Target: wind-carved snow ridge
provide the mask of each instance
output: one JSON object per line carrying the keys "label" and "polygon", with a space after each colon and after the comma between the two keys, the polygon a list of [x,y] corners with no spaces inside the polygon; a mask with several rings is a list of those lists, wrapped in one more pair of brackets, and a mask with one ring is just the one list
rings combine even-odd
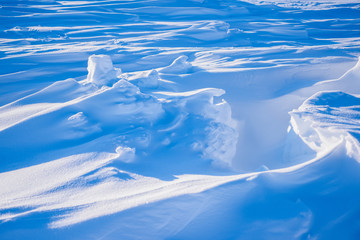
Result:
{"label": "wind-carved snow ridge", "polygon": [[[243,175],[232,176],[180,175],[170,182],[153,177],[148,177],[122,170],[115,166],[117,161],[123,164],[131,164],[135,161],[142,161],[142,155],[136,155],[139,151],[149,156],[153,151],[171,152],[170,156],[180,156],[184,151],[189,152],[188,156],[199,161],[199,152],[204,159],[211,160],[216,166],[231,167],[231,161],[235,154],[238,134],[236,121],[232,119],[230,106],[224,99],[217,103],[213,99],[221,96],[226,92],[220,89],[208,88],[185,92],[158,91],[146,93],[142,93],[139,87],[156,88],[161,84],[159,73],[155,70],[142,72],[140,77],[129,82],[116,71],[109,56],[101,55],[89,56],[88,77],[85,81],[78,82],[72,79],[58,82],[36,93],[0,108],[0,112],[6,117],[2,126],[2,130],[21,132],[21,128],[31,126],[33,120],[52,121],[51,129],[46,125],[39,127],[37,138],[33,139],[32,146],[41,148],[55,143],[60,145],[74,140],[82,142],[82,146],[75,146],[71,151],[65,150],[62,157],[53,159],[45,158],[43,163],[12,171],[0,173],[0,221],[7,221],[30,214],[56,211],[59,215],[53,218],[48,227],[55,228],[67,226],[95,218],[111,214],[144,204],[181,195],[200,192],[227,182],[244,178]],[[187,61],[178,60],[183,63]]]}
{"label": "wind-carved snow ridge", "polygon": [[291,119],[291,123],[294,130],[310,148],[319,154],[330,150],[341,143],[344,142],[346,146],[347,154],[353,158],[360,162],[360,148],[359,144],[360,124],[360,98],[354,96],[340,91],[335,91],[331,92],[321,92],[317,93],[308,99],[296,110],[290,111]]}

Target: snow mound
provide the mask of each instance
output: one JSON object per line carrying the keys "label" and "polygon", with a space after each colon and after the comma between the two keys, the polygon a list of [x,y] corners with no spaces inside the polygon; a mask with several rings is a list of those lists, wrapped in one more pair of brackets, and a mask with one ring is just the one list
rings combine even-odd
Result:
{"label": "snow mound", "polygon": [[347,149],[347,154],[352,157],[360,161],[360,152],[358,140],[360,131],[360,98],[354,96],[343,92],[336,91],[332,92],[321,92],[317,93],[308,99],[296,110],[290,111],[291,119],[291,123],[294,130],[308,146],[319,154],[329,151],[342,142],[345,142]]}
{"label": "snow mound", "polygon": [[115,70],[111,59],[110,56],[106,55],[93,55],[88,58],[88,68],[87,66],[88,73],[87,80],[95,85],[100,86],[112,84],[117,77],[117,71],[121,71],[119,69]]}
{"label": "snow mound", "polygon": [[192,67],[191,63],[187,61],[188,59],[188,57],[184,55],[182,55],[175,59],[170,66],[164,67],[166,68],[161,69],[161,72],[166,73],[187,73]]}
{"label": "snow mound", "polygon": [[140,76],[136,76],[138,77],[135,79],[136,83],[139,87],[148,88],[156,88],[159,86],[159,82],[160,78],[159,74],[157,70],[154,69],[146,72],[142,72]]}

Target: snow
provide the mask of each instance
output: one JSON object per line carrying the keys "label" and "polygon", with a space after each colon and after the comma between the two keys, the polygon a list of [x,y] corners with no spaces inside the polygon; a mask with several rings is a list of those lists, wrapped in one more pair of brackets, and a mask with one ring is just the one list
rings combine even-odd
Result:
{"label": "snow", "polygon": [[114,68],[113,65],[112,61],[110,57],[106,55],[93,55],[89,57],[88,62],[88,73],[87,80],[92,83],[98,86],[101,86],[110,84],[112,80],[115,80],[117,76],[117,73]]}
{"label": "snow", "polygon": [[151,71],[144,76],[144,77],[139,79],[139,81],[138,85],[142,87],[147,87],[154,88],[158,87],[160,78],[158,72],[155,70],[151,70]]}
{"label": "snow", "polygon": [[[143,204],[179,195],[199,192],[223,183],[229,181],[242,178],[242,176],[216,177],[212,176],[181,176],[176,180],[169,182],[120,171],[123,175],[129,175],[130,181],[113,177],[120,172],[117,168],[105,167],[112,161],[122,161],[132,150],[117,147],[116,153],[90,153],[75,155],[34,166],[1,174],[1,185],[2,192],[1,209],[7,209],[20,208],[25,209],[30,208],[32,209],[2,215],[3,221],[33,213],[52,210],[79,209],[69,214],[65,214],[50,224],[52,228],[64,227],[90,219],[120,211]],[[63,189],[56,192],[56,188]]]}
{"label": "snow", "polygon": [[161,72],[168,73],[186,73],[191,69],[192,65],[187,61],[188,59],[188,57],[184,55],[177,57],[169,66],[168,66],[162,69],[161,68]]}
{"label": "snow", "polygon": [[339,142],[345,141],[349,152],[347,154],[359,161],[359,154],[358,150],[359,144],[357,139],[353,135],[359,132],[359,111],[360,99],[354,96],[341,92],[318,92],[303,103],[298,110],[294,110],[290,113],[291,117],[291,122],[294,130],[308,146],[316,152],[327,151],[335,146],[339,145]]}
{"label": "snow", "polygon": [[284,0],[204,1],[200,0],[108,1],[33,1],[3,3],[0,9],[0,108],[0,239],[320,239],[359,239],[360,137],[360,58],[358,28],[360,22],[358,1],[350,0],[292,1]]}
{"label": "snow", "polygon": [[282,7],[293,8],[298,8],[312,10],[319,10],[340,7],[345,4],[356,4],[359,2],[355,0],[321,0],[313,1],[291,0],[243,0],[246,2],[253,3],[251,4],[268,5],[274,5]]}

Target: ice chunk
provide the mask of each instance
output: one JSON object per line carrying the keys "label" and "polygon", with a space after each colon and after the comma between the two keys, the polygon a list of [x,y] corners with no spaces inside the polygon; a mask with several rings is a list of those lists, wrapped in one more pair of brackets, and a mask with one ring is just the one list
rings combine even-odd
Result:
{"label": "ice chunk", "polygon": [[118,146],[115,151],[122,156],[123,156],[122,158],[123,162],[130,163],[128,162],[132,162],[135,157],[135,148],[131,148],[127,147]]}
{"label": "ice chunk", "polygon": [[212,121],[210,126],[206,130],[208,134],[205,140],[205,145],[203,151],[203,156],[206,158],[212,159],[214,164],[221,167],[231,167],[233,159],[236,153],[236,147],[238,139],[238,133],[234,127],[225,124],[220,122]]}
{"label": "ice chunk", "polygon": [[121,92],[128,96],[133,96],[139,94],[140,92],[139,88],[133,84],[123,79],[122,79],[115,83],[113,87],[118,90],[117,91],[117,92]]}
{"label": "ice chunk", "polygon": [[214,97],[218,97],[224,94],[226,92],[222,89],[210,88],[206,88],[187,92],[176,93],[172,92],[156,92],[166,98],[171,99],[171,103],[181,109],[181,112],[187,115],[187,118],[200,119],[204,121],[192,127],[196,129],[203,128],[202,134],[194,134],[191,141],[193,141],[192,148],[193,150],[202,152],[202,156],[207,159],[211,159],[215,165],[222,167],[228,167],[232,165],[232,160],[235,155],[238,138],[237,123],[232,117],[230,105],[224,100],[219,103],[214,103]]}
{"label": "ice chunk", "polygon": [[76,122],[76,123],[79,122],[86,121],[86,117],[84,116],[83,112],[79,112],[73,115],[68,118],[69,121]]}
{"label": "ice chunk", "polygon": [[87,80],[92,83],[98,86],[108,85],[112,83],[117,77],[117,71],[118,70],[114,69],[113,64],[111,58],[107,55],[93,55],[89,57],[88,62],[88,68],[87,66],[88,73]]}
{"label": "ice chunk", "polygon": [[153,70],[146,72],[137,80],[138,84],[138,86],[143,87],[150,88],[154,88],[158,87],[160,78],[158,73],[157,70]]}
{"label": "ice chunk", "polygon": [[171,65],[162,69],[161,72],[168,73],[185,73],[192,67],[191,63],[188,62],[188,57],[184,55],[182,55],[174,60]]}

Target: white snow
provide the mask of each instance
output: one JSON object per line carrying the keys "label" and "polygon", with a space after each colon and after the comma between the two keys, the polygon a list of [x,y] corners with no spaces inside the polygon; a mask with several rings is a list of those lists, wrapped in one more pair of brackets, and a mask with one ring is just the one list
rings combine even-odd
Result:
{"label": "white snow", "polygon": [[341,92],[319,92],[308,99],[296,110],[295,110],[290,113],[292,126],[295,132],[308,146],[319,154],[323,151],[328,151],[341,143],[340,142],[345,141],[348,149],[348,154],[359,161],[359,143],[353,135],[359,133],[359,128],[360,124],[359,120],[360,114],[359,109],[360,103],[360,99],[354,96]]}
{"label": "white snow", "polygon": [[160,78],[159,74],[157,70],[154,69],[147,72],[142,72],[137,76],[131,79],[135,79],[139,87],[150,88],[157,88],[159,85]]}
{"label": "white snow", "polygon": [[347,4],[356,4],[359,2],[355,0],[318,0],[314,1],[310,0],[311,1],[297,0],[243,0],[241,1],[248,2],[253,4],[262,5],[274,5],[282,7],[291,8],[298,8],[312,10],[316,10],[329,9],[338,7],[338,5]]}
{"label": "white snow", "polygon": [[187,73],[192,66],[187,60],[188,60],[188,57],[184,55],[177,57],[169,66],[162,68],[161,71],[161,72],[168,73]]}
{"label": "white snow", "polygon": [[92,83],[98,86],[100,86],[107,85],[111,83],[111,81],[115,80],[117,76],[117,73],[114,68],[113,65],[112,61],[110,57],[106,55],[93,55],[89,57],[88,62],[88,69],[87,67],[88,73],[87,80]]}
{"label": "white snow", "polygon": [[0,52],[0,150],[0,239],[249,239],[358,239],[359,229],[360,143],[360,78],[359,1],[251,0],[238,1],[166,0],[140,1],[105,0],[87,1],[45,1],[8,2],[1,7]]}
{"label": "white snow", "polygon": [[[160,200],[185,194],[200,192],[224,183],[240,179],[247,175],[221,177],[194,175],[180,175],[176,180],[167,182],[155,178],[140,176],[135,174],[124,172],[115,168],[105,167],[113,160],[123,160],[123,153],[129,150],[117,148],[117,154],[111,153],[88,153],[55,160],[47,163],[0,174],[1,184],[1,198],[0,209],[9,209],[20,208],[26,210],[11,212],[1,215],[1,220],[5,221],[36,212],[59,210],[63,211],[69,209],[70,213],[59,216],[50,223],[50,227],[57,228],[79,223],[90,219],[122,211],[126,209]],[[115,177],[118,172],[129,175],[130,179],[124,180]]]}

